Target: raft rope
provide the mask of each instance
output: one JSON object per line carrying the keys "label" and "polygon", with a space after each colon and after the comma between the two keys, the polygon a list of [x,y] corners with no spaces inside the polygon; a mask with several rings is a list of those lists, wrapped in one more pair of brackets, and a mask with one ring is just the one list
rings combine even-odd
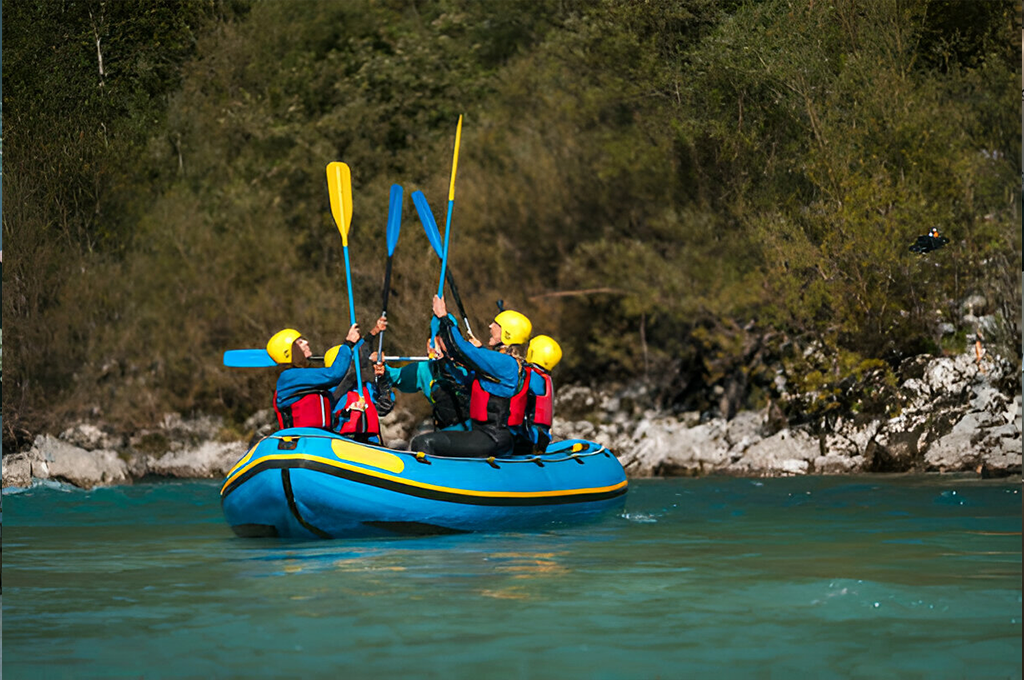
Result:
{"label": "raft rope", "polygon": [[[303,435],[269,435],[267,439],[276,439],[286,441],[290,443],[300,438],[323,439],[346,441],[370,448],[400,455],[412,455],[418,462],[429,464],[429,459],[472,462],[486,462],[492,467],[498,467],[496,463],[532,463],[542,466],[547,463],[554,463],[574,460],[580,464],[584,464],[583,458],[604,454],[610,456],[606,446],[593,442],[600,447],[592,451],[583,451],[581,443],[576,443],[568,450],[572,452],[561,458],[545,458],[540,455],[516,458],[498,458],[493,456],[486,458],[454,457],[443,456],[421,452],[400,451],[357,442],[341,437],[327,435],[305,434]],[[556,451],[549,455],[555,455],[562,452]]]}

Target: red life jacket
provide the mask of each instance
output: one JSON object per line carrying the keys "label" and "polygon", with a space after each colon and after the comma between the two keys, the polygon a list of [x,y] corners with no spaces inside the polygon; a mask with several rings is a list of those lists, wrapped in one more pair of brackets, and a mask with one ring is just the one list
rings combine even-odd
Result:
{"label": "red life jacket", "polygon": [[370,397],[368,386],[364,385],[363,390],[363,397],[365,410],[358,408],[359,394],[355,389],[348,392],[343,407],[334,412],[334,430],[345,436],[366,435],[373,435],[380,436],[379,416],[377,410]]}
{"label": "red life jacket", "polygon": [[540,395],[535,394],[531,394],[532,410],[530,422],[534,424],[549,427],[552,425],[553,415],[553,384],[550,375],[544,370],[534,367],[527,367],[527,383],[529,383],[531,374],[538,374],[545,382],[544,393]]}
{"label": "red life jacket", "polygon": [[331,406],[329,394],[321,391],[307,391],[297,401],[283,408],[278,407],[277,392],[275,388],[274,399],[274,410],[281,429],[296,427],[316,427],[329,429],[331,422]]}
{"label": "red life jacket", "polygon": [[478,378],[472,382],[470,401],[470,417],[473,422],[481,424],[495,425],[499,427],[509,427],[521,425],[525,418],[527,397],[529,392],[529,379],[523,380],[523,385],[511,398],[495,396],[484,390]]}

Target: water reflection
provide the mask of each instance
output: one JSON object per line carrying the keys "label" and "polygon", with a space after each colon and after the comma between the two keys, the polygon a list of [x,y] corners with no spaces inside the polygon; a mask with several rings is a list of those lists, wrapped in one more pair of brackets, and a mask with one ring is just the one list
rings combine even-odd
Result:
{"label": "water reflection", "polygon": [[439,537],[366,541],[358,543],[337,541],[283,545],[277,542],[228,541],[226,545],[232,554],[230,562],[237,578],[259,580],[299,577],[312,579],[337,577],[332,586],[364,596],[404,593],[416,600],[422,587],[496,599],[524,600],[536,596],[530,583],[540,580],[557,580],[571,575],[573,570],[569,563],[573,550],[572,545],[584,540],[602,543],[607,539],[599,533],[593,537],[513,534]]}

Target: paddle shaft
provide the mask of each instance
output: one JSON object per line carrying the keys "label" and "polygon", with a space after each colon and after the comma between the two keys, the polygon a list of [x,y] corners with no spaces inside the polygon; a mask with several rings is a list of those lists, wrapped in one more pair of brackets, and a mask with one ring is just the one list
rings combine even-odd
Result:
{"label": "paddle shaft", "polygon": [[451,229],[451,223],[454,201],[450,199],[448,206],[442,256],[442,264],[437,297],[442,297],[446,273]]}
{"label": "paddle shaft", "polygon": [[[386,318],[387,309],[390,287],[390,282],[393,258],[390,254],[387,259],[382,297],[382,318]],[[379,333],[378,356],[378,362],[383,361],[383,343],[384,329]]]}
{"label": "paddle shaft", "polygon": [[453,276],[449,273],[447,277],[450,290],[465,324],[468,333],[472,338],[474,335],[472,330],[456,284]]}
{"label": "paddle shaft", "polygon": [[461,135],[462,119],[462,115],[460,115],[458,121],[453,156],[448,199],[448,206],[442,258],[442,264],[437,295],[443,297],[444,283],[448,258],[454,200],[454,192],[457,170],[458,158]]}
{"label": "paddle shaft", "polygon": [[[346,279],[349,309],[350,313],[350,325],[355,325],[356,321],[351,276],[349,253],[347,244],[343,244],[343,249],[346,274]],[[355,362],[355,368],[358,392],[362,396],[363,390],[361,375],[360,363],[358,355],[358,342],[354,349],[353,361]]]}

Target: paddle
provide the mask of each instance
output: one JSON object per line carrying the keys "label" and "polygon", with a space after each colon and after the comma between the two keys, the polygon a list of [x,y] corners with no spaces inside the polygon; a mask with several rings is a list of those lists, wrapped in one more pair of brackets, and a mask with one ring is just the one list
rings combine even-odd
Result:
{"label": "paddle", "polygon": [[[382,297],[382,317],[386,318],[387,306],[389,297],[393,255],[399,237],[404,190],[400,185],[394,184],[391,187],[386,238],[388,254],[385,273]],[[378,358],[378,364],[383,360],[383,342],[384,330],[379,333]]]}
{"label": "paddle", "polygon": [[[225,367],[254,368],[274,367],[278,365],[270,356],[266,350],[262,349],[237,349],[225,351],[223,357],[223,363]],[[324,357],[315,355],[309,358],[313,361],[322,361]]]}
{"label": "paddle", "polygon": [[459,116],[454,149],[448,201],[448,205],[441,270],[437,296],[442,297],[448,257],[454,199],[454,190],[457,167],[459,147],[461,138],[462,115]]}
{"label": "paddle", "polygon": [[273,367],[278,366],[265,349],[237,349],[224,351],[223,362],[224,366],[228,367],[251,368]]}
{"label": "paddle", "polygon": [[[417,191],[412,194],[414,204],[429,241],[438,257],[443,259],[443,254],[439,231],[432,212],[422,191]],[[467,330],[470,337],[474,336],[453,275],[448,271],[447,278],[448,286],[454,298]],[[433,335],[437,331],[432,327]]]}
{"label": "paddle", "polygon": [[[349,166],[342,162],[330,162],[326,169],[331,212],[342,238],[346,275],[346,279],[350,317],[350,325],[355,325],[356,321],[354,306],[348,245],[348,235],[351,225],[353,209],[352,205],[351,174]],[[358,352],[359,343],[354,348],[355,354],[354,358],[358,392],[360,402],[363,402],[363,390]]]}

